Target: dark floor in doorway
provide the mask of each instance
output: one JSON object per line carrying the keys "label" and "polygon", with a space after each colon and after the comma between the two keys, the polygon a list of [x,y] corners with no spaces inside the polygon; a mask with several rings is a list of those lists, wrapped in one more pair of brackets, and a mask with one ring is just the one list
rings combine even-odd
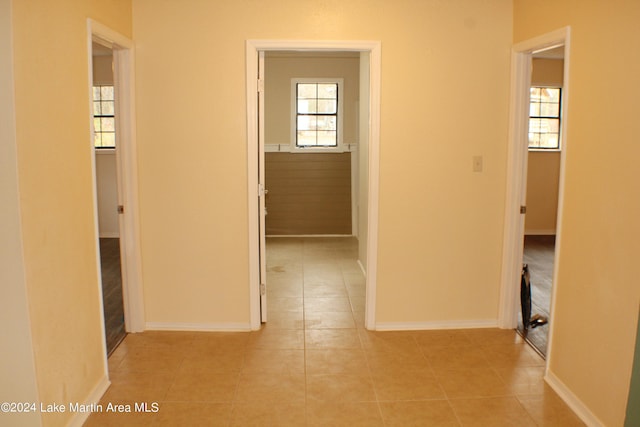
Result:
{"label": "dark floor in doorway", "polygon": [[124,315],[122,283],[119,238],[100,238],[100,250],[104,312],[106,338],[107,354],[111,353],[125,337]]}
{"label": "dark floor in doorway", "polygon": [[[555,236],[551,235],[533,236],[535,235],[526,235],[524,243],[524,258],[523,262],[529,265],[532,299],[532,315],[539,314],[546,317],[550,321],[550,303],[554,263],[555,241]],[[549,326],[549,323],[535,328],[530,328],[526,339],[540,354],[546,357]],[[520,316],[519,327],[520,331],[522,328],[522,321]]]}

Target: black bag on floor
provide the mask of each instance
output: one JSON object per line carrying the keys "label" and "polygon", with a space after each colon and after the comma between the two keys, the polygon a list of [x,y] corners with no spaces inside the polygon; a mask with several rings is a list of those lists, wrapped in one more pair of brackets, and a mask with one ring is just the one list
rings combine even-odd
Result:
{"label": "black bag on floor", "polygon": [[531,319],[531,295],[530,276],[528,266],[527,264],[523,264],[521,279],[521,284],[520,295],[522,315],[523,331],[524,335],[527,335]]}

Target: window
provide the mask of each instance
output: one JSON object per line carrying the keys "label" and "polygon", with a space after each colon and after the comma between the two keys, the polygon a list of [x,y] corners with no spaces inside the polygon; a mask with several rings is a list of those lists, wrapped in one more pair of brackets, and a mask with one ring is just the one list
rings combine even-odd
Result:
{"label": "window", "polygon": [[560,128],[561,96],[561,88],[553,87],[530,87],[530,106],[529,131],[528,136],[530,149],[560,149]]}
{"label": "window", "polygon": [[338,148],[342,145],[341,136],[341,91],[342,79],[292,79],[293,114],[292,121],[293,145],[295,149],[301,149],[318,148],[323,149]]}
{"label": "window", "polygon": [[114,86],[111,85],[93,86],[93,104],[94,126],[94,146],[99,149],[104,148],[115,148],[115,114],[114,91]]}

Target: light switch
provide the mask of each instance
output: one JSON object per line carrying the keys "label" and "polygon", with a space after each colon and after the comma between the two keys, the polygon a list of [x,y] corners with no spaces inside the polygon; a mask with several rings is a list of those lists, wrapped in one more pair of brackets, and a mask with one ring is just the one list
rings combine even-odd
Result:
{"label": "light switch", "polygon": [[483,170],[483,157],[481,156],[473,156],[473,172],[482,172]]}

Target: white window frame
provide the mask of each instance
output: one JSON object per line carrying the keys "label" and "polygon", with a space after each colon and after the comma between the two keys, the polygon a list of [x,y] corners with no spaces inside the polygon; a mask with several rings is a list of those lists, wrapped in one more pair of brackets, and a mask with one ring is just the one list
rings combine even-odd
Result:
{"label": "white window frame", "polygon": [[[531,84],[530,88],[541,88],[560,89],[559,114],[558,118],[559,122],[558,144],[558,148],[544,148],[532,146],[528,145],[529,141],[527,136],[527,145],[528,151],[535,152],[561,152],[563,145],[562,124],[564,119],[563,116],[563,104],[564,90],[563,85],[551,84]],[[529,121],[527,121],[527,134],[529,129]],[[529,100],[527,107],[529,110],[531,101]],[[528,113],[529,120],[531,117],[530,113]]]}
{"label": "white window frame", "polygon": [[[111,87],[114,93],[114,100],[105,100],[108,102],[112,102],[114,110],[112,114],[105,114],[95,115],[95,107],[92,109],[94,121],[97,118],[105,118],[112,117],[114,120],[114,131],[103,131],[101,127],[99,130],[94,127],[94,148],[98,151],[115,151],[117,144],[117,140],[115,120],[115,106],[116,102],[115,97],[115,86],[112,82],[108,84],[93,84],[92,89],[93,91],[96,88]],[[114,134],[114,146],[108,145],[95,145],[95,136],[100,133],[101,137],[102,142],[102,134],[106,134],[110,133]],[[95,102],[97,102],[92,91],[92,107],[94,106]],[[98,102],[104,101],[101,96]]]}
{"label": "white window frame", "polygon": [[[320,77],[316,78],[291,78],[291,104],[290,108],[291,112],[290,117],[290,152],[295,153],[322,153],[329,152],[333,153],[346,151],[343,140],[343,104],[344,92],[343,88],[344,82],[344,78],[329,78]],[[337,146],[333,147],[300,147],[296,145],[297,121],[297,105],[296,88],[298,83],[334,83],[338,85],[337,131]]]}

